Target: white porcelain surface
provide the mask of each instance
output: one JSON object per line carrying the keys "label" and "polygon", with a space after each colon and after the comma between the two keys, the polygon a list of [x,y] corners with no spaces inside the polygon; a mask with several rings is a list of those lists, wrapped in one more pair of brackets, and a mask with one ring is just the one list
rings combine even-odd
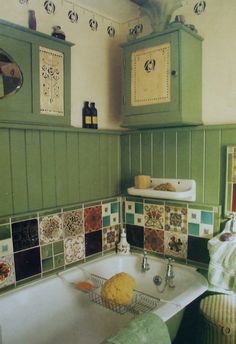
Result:
{"label": "white porcelain surface", "polygon": [[130,273],[135,279],[139,290],[162,299],[161,307],[155,311],[165,320],[171,317],[204,292],[207,288],[207,281],[192,268],[174,263],[175,281],[176,288],[167,288],[164,293],[159,293],[152,281],[154,275],[159,274],[163,277],[166,266],[166,261],[149,257],[150,270],[144,273],[141,272],[141,264],[142,256],[138,255],[123,256],[111,255],[73,268],[61,274],[21,288],[13,292],[6,293],[0,297],[0,320],[3,344],[66,344],[72,344],[76,343],[85,344],[99,344],[108,336],[123,326],[132,318],[132,314],[117,314],[99,305],[89,302],[87,294],[81,292],[74,288],[70,282],[77,282],[85,279],[92,273],[108,278],[117,273],[122,271]]}

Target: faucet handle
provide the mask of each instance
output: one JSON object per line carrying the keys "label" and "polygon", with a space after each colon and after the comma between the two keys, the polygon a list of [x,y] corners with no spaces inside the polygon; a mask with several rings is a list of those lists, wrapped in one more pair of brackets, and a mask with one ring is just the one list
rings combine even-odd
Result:
{"label": "faucet handle", "polygon": [[168,264],[172,264],[171,263],[175,262],[175,259],[174,259],[170,257],[168,257],[167,260]]}

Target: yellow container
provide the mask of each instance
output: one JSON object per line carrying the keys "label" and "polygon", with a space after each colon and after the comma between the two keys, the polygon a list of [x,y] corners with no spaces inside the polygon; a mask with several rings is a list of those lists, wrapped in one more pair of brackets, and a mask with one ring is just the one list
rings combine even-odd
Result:
{"label": "yellow container", "polygon": [[150,188],[151,184],[151,177],[146,175],[137,175],[139,176],[135,176],[135,188],[141,189],[145,189]]}

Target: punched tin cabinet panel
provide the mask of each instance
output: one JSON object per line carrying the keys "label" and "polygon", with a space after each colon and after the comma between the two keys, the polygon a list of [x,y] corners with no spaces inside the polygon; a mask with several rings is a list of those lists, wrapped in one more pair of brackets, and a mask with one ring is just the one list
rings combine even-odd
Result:
{"label": "punched tin cabinet panel", "polygon": [[202,38],[195,33],[181,25],[167,30],[161,33],[153,33],[136,40],[123,44],[123,85],[122,89],[123,95],[123,120],[122,124],[124,127],[145,128],[184,125],[196,125],[201,124],[202,110]]}
{"label": "punched tin cabinet panel", "polygon": [[131,102],[132,106],[136,106],[169,102],[171,98],[170,95],[170,42],[157,46],[136,51],[131,53],[132,65],[133,67],[131,73]]}

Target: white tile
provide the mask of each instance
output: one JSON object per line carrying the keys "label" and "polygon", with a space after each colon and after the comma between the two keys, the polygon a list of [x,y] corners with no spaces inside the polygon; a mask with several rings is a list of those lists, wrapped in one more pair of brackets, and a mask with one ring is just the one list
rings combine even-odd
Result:
{"label": "white tile", "polygon": [[134,214],[134,225],[140,226],[144,226],[144,215],[140,214]]}
{"label": "white tile", "polygon": [[207,238],[212,238],[213,236],[213,225],[205,224],[200,224],[199,235],[200,237]]}
{"label": "white tile", "polygon": [[102,216],[109,216],[111,213],[111,203],[104,203],[106,204],[102,204]]}
{"label": "white tile", "polygon": [[125,209],[126,213],[130,213],[134,214],[135,212],[135,202],[130,201],[126,201],[125,204]]}
{"label": "white tile", "polygon": [[191,223],[200,224],[201,220],[201,210],[195,209],[188,209],[188,223]]}

